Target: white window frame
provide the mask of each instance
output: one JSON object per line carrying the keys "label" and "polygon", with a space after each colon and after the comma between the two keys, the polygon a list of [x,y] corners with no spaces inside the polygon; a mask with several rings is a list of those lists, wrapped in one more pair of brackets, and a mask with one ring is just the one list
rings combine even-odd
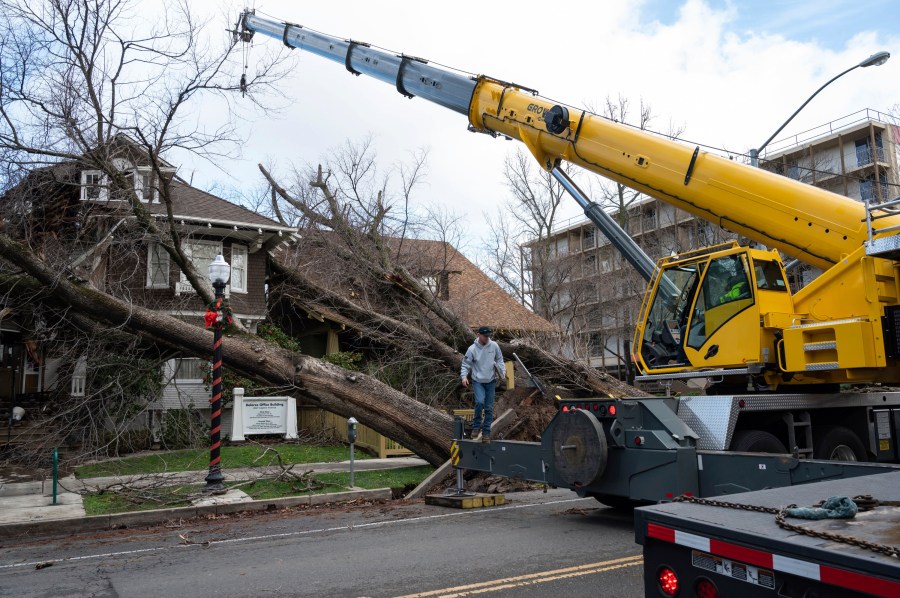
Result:
{"label": "white window frame", "polygon": [[[145,203],[159,202],[159,197],[158,188],[153,185],[155,178],[152,169],[148,167],[139,167],[134,170],[134,190],[140,202]],[[145,197],[144,193],[145,189],[144,177],[147,177],[147,184],[151,188],[150,197]]]}
{"label": "white window frame", "polygon": [[[213,255],[222,254],[222,242],[209,240],[188,240],[183,245],[183,250],[188,258],[198,271],[201,278],[211,287],[211,283],[208,278],[208,262],[198,265],[193,256],[195,247],[200,246],[210,246],[215,248]],[[185,293],[194,293],[195,291],[182,271],[176,286],[176,294]],[[230,285],[227,285],[225,291],[226,296],[230,294]],[[212,261],[213,257],[208,261]]]}
{"label": "white window frame", "polygon": [[[232,292],[239,293],[248,293],[248,273],[249,251],[247,245],[232,244],[231,249],[231,276],[229,285]],[[242,258],[243,265],[238,267],[238,256]]]}
{"label": "white window frame", "polygon": [[[108,194],[108,182],[106,177],[100,170],[82,170],[80,174],[80,197],[81,201],[106,201]],[[98,190],[97,197],[89,197],[89,190],[95,188]],[[96,176],[96,181],[91,178]]]}
{"label": "white window frame", "polygon": [[[146,288],[170,288],[169,278],[170,268],[170,257],[167,251],[158,243],[152,243],[148,245],[147,252]],[[153,282],[157,278],[152,275],[153,269],[160,270],[164,273],[164,282],[159,281]]]}
{"label": "white window frame", "polygon": [[[206,360],[198,358],[173,358],[171,365],[173,371],[172,380],[179,382],[202,382],[207,369],[210,363]],[[193,377],[186,376],[185,374],[198,374]]]}

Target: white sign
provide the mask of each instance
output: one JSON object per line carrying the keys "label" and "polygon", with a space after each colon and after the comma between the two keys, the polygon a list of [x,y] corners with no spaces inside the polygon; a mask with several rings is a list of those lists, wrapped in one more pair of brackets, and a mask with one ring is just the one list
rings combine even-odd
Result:
{"label": "white sign", "polygon": [[286,399],[245,399],[243,405],[244,434],[267,434],[286,433]]}
{"label": "white sign", "polygon": [[272,397],[258,398],[244,397],[242,388],[235,388],[233,392],[234,397],[231,441],[244,441],[246,435],[265,434],[282,434],[288,439],[294,439],[298,438],[297,427],[297,420],[296,399],[292,397]]}

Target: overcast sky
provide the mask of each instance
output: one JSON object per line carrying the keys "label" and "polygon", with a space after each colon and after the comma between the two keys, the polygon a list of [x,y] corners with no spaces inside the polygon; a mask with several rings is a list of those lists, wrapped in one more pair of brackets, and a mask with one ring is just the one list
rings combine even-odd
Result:
{"label": "overcast sky", "polygon": [[[884,66],[854,70],[822,91],[778,137],[793,135],[866,108],[890,112],[900,101],[900,10],[894,0],[614,0],[495,3],[458,0],[454,2],[366,1],[299,2],[286,0],[249,0],[258,13],[476,73],[483,73],[539,90],[542,95],[576,106],[601,105],[605,97],[623,95],[636,106],[641,99],[652,106],[655,130],[684,126],[684,140],[743,153],[763,142],[809,95],[830,78],[881,49],[894,55]],[[493,213],[508,195],[502,179],[503,159],[517,144],[467,132],[466,118],[423,100],[403,98],[393,87],[365,77],[352,77],[342,66],[295,49],[294,74],[282,84],[293,105],[276,117],[257,115],[245,122],[242,158],[216,169],[204,164],[183,164],[179,173],[206,188],[215,183],[244,188],[258,183],[257,162],[317,162],[332,148],[371,134],[385,168],[423,147],[429,150],[427,182],[418,192],[417,201],[445,207],[465,215],[470,255],[486,232],[484,212]],[[222,2],[195,0],[196,9],[221,14]],[[281,42],[258,35],[248,57],[251,71],[257,46]],[[580,213],[572,200],[566,215]]]}

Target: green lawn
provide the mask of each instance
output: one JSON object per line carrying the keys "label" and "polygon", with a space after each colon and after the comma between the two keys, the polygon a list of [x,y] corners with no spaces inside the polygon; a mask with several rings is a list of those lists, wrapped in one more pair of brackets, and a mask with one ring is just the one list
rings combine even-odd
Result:
{"label": "green lawn", "polygon": [[142,492],[140,496],[112,491],[108,492],[83,495],[83,505],[87,515],[103,515],[157,509],[191,506],[190,500],[192,496],[200,494],[203,486],[180,486],[161,489],[151,492]]}
{"label": "green lawn", "polygon": [[[222,468],[259,467],[278,464],[276,450],[285,464],[298,463],[336,462],[349,460],[349,446],[323,446],[299,444],[283,444],[266,447],[255,445],[228,446],[221,449]],[[108,461],[76,468],[75,474],[77,478],[89,478],[107,476],[203,470],[209,467],[209,449],[189,449],[177,451],[162,451],[152,454]],[[370,459],[371,455],[357,449],[354,456],[357,459]]]}
{"label": "green lawn", "polygon": [[[345,491],[349,489],[350,473],[325,473],[313,474],[309,485],[314,487],[306,491],[303,482],[275,482],[268,480],[258,481],[240,488],[255,500],[307,494],[315,494]],[[358,471],[354,473],[354,483],[356,487],[365,489],[386,488],[404,488],[417,485],[435,470],[432,466],[427,466],[369,471]]]}
{"label": "green lawn", "polygon": [[[142,491],[128,494],[115,492],[84,495],[83,500],[86,515],[99,515],[167,508],[190,506],[190,499],[202,494],[203,485],[160,488],[152,492]],[[250,484],[228,484],[238,487],[255,500],[337,492],[348,490],[350,473],[311,474],[301,481],[287,482],[258,481]],[[435,470],[430,465],[406,468],[355,472],[354,481],[356,487],[371,489],[384,487],[402,489],[417,485]]]}

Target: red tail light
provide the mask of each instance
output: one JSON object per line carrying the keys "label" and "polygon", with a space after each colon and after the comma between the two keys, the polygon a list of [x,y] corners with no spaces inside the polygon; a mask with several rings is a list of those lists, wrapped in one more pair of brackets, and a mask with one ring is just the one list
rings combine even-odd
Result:
{"label": "red tail light", "polygon": [[564,412],[568,412],[569,411],[569,407],[564,405],[562,408],[563,413]]}
{"label": "red tail light", "polygon": [[676,573],[671,568],[663,567],[658,571],[658,581],[660,589],[665,596],[676,596],[679,588],[679,583]]}
{"label": "red tail light", "polygon": [[610,415],[614,416],[616,413],[616,409],[615,405],[610,405],[608,410],[609,414]]}
{"label": "red tail light", "polygon": [[696,583],[695,593],[697,598],[717,598],[718,594],[717,589],[713,582],[708,579],[702,578]]}

